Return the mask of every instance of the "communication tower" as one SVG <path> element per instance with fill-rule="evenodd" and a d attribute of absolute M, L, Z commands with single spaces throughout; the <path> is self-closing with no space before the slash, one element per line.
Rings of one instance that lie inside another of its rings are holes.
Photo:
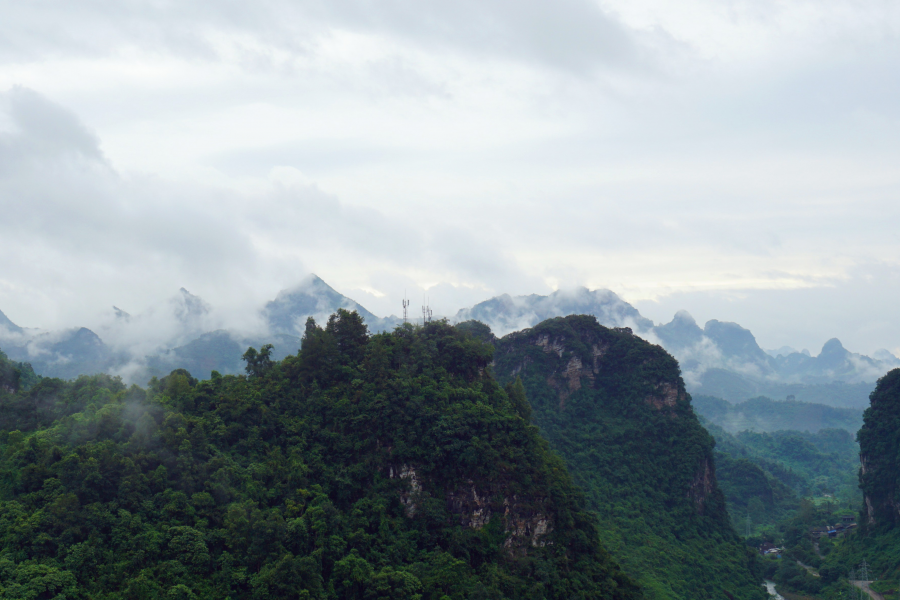
<path fill-rule="evenodd" d="M 404 294 L 404 298 L 402 302 L 403 310 L 403 319 L 404 323 L 406 323 L 408 319 L 408 308 L 410 305 L 410 301 L 406 298 L 406 294 Z"/>
<path fill-rule="evenodd" d="M 424 325 L 431 321 L 433 314 L 432 310 L 428 304 L 427 299 L 426 302 L 422 307 L 423 319 L 423 325 Z"/>

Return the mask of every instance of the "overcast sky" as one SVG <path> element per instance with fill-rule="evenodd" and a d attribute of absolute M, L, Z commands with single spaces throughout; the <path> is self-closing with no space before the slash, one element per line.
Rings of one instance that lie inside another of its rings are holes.
<path fill-rule="evenodd" d="M 900 350 L 900 3 L 878 0 L 687 0 L 676 3 L 657 0 L 417 0 L 266 0 L 255 2 L 90 0 L 0 1 L 0 309 L 21 326 L 50 328 L 91 324 L 113 304 L 136 313 L 185 288 L 238 317 L 312 272 L 378 314 L 397 313 L 405 289 L 412 298 L 425 293 L 442 315 L 500 293 L 541 293 L 576 285 L 611 288 L 659 323 L 685 308 L 697 318 L 736 321 L 752 330 L 763 347 L 807 347 L 815 354 L 833 336 L 855 351 Z"/>

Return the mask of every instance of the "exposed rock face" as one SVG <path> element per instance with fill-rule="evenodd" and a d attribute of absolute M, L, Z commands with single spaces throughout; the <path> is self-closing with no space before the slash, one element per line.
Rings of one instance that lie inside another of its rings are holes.
<path fill-rule="evenodd" d="M 392 478 L 398 477 L 408 482 L 409 488 L 401 494 L 401 502 L 405 508 L 407 516 L 414 516 L 417 508 L 416 501 L 422 489 L 417 472 L 414 468 L 408 465 L 403 465 L 397 469 L 393 467 L 389 467 L 389 477 Z"/>
<path fill-rule="evenodd" d="M 589 386 L 593 384 L 595 374 L 599 372 L 601 359 L 609 347 L 608 343 L 600 341 L 591 345 L 590 362 L 586 365 L 580 356 L 568 351 L 568 360 L 560 373 L 552 375 L 548 380 L 551 386 L 559 391 L 560 408 L 564 408 L 566 398 L 582 388 L 582 378 L 586 378 L 590 381 Z M 566 351 L 565 337 L 555 337 L 551 339 L 550 335 L 539 335 L 535 341 L 535 345 L 539 347 L 546 353 L 556 353 L 561 359 Z M 526 359 L 514 374 L 521 372 L 528 364 Z"/>
<path fill-rule="evenodd" d="M 552 531 L 552 519 L 541 509 L 546 499 L 520 498 L 515 495 L 504 495 L 506 491 L 499 485 L 480 490 L 473 483 L 448 495 L 448 507 L 454 515 L 458 515 L 461 525 L 479 529 L 485 526 L 494 518 L 503 519 L 504 529 L 508 536 L 503 546 L 511 550 L 529 545 L 536 547 L 546 545 L 543 537 Z"/>
<path fill-rule="evenodd" d="M 601 517 L 609 549 L 632 575 L 647 582 L 647 589 L 663 590 L 658 597 L 719 598 L 740 587 L 748 599 L 757 593 L 741 542 L 732 528 L 715 475 L 713 440 L 694 415 L 676 360 L 664 350 L 641 339 L 625 328 L 611 329 L 599 325 L 593 317 L 581 315 L 548 320 L 531 329 L 509 334 L 495 343 L 494 372 L 502 382 L 520 378 L 531 406 L 532 421 L 567 462 L 570 472 L 585 488 L 592 507 Z M 677 526 L 679 539 L 688 539 L 706 551 L 727 558 L 732 567 L 716 573 L 699 573 L 679 557 L 670 535 Z M 528 513 L 532 532 L 540 528 L 539 516 Z M 649 568 L 647 555 L 649 547 L 661 549 Z M 694 596 L 693 584 L 706 591 Z M 725 580 L 731 588 L 720 587 Z"/>
<path fill-rule="evenodd" d="M 656 385 L 656 392 L 647 396 L 645 399 L 646 402 L 658 410 L 663 410 L 673 408 L 678 401 L 684 401 L 686 398 L 686 394 L 683 389 L 679 390 L 677 385 L 668 382 L 664 382 Z"/>
<path fill-rule="evenodd" d="M 704 504 L 707 498 L 713 493 L 717 486 L 715 476 L 714 467 L 711 460 L 705 459 L 701 463 L 691 482 L 687 495 L 694 503 L 699 514 L 703 514 L 704 510 Z"/>
<path fill-rule="evenodd" d="M 495 518 L 502 519 L 507 538 L 503 544 L 511 553 L 528 546 L 541 547 L 553 543 L 543 538 L 553 531 L 552 520 L 545 508 L 546 498 L 522 498 L 508 492 L 501 483 L 495 483 L 480 487 L 469 479 L 465 485 L 446 494 L 447 508 L 457 518 L 460 525 L 476 529 L 482 529 Z M 414 517 L 417 510 L 417 502 L 425 492 L 416 469 L 408 464 L 389 468 L 389 477 L 405 480 L 409 485 L 401 494 L 400 498 L 408 517 Z"/>
<path fill-rule="evenodd" d="M 634 336 L 629 328 L 607 329 L 588 316 L 575 316 L 550 320 L 534 328 L 510 334 L 497 343 L 496 369 L 500 377 L 525 377 L 538 370 L 559 400 L 557 410 L 566 411 L 566 401 L 582 389 L 590 394 L 598 388 L 606 388 L 612 379 L 634 380 L 643 391 L 640 395 L 646 405 L 675 419 L 681 414 L 689 417 L 691 421 L 678 427 L 699 427 L 689 405 L 689 399 L 674 360 L 662 349 Z M 712 454 L 705 453 L 698 457 L 692 480 L 684 482 L 682 494 L 693 501 L 698 512 L 702 514 L 707 497 L 717 490 Z M 543 359 L 529 351 L 529 347 L 539 349 Z M 639 347 L 646 355 L 640 356 L 634 352 Z M 560 327 L 550 326 L 557 321 Z"/>

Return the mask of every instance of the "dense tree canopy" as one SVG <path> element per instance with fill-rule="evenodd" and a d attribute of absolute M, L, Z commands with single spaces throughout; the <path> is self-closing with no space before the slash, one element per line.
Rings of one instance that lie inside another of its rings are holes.
<path fill-rule="evenodd" d="M 630 330 L 603 328 L 592 315 L 555 318 L 496 341 L 495 370 L 500 381 L 521 380 L 530 402 L 534 422 L 565 461 L 576 482 L 585 489 L 589 506 L 599 514 L 602 539 L 622 568 L 643 586 L 648 597 L 664 599 L 764 598 L 764 593 L 752 568 L 753 560 L 729 523 L 724 498 L 716 483 L 712 451 L 714 440 L 699 423 L 692 410 L 675 360 L 661 348 L 632 335 Z"/>
<path fill-rule="evenodd" d="M 601 546 L 597 519 L 588 512 L 564 465 L 527 421 L 529 407 L 521 384 L 503 388 L 490 376 L 491 347 L 441 322 L 370 336 L 358 314 L 340 310 L 323 328 L 309 321 L 299 354 L 274 363 L 265 349 L 246 353 L 247 376 L 218 376 L 202 382 L 180 369 L 142 389 L 108 376 L 81 377 L 73 382 L 45 378 L 26 391 L 0 391 L 0 598 L 423 598 L 638 598 L 640 593 Z"/>

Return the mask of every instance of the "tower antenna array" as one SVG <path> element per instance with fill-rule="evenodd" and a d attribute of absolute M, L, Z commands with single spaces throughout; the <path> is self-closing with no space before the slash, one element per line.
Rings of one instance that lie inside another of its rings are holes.
<path fill-rule="evenodd" d="M 433 312 L 429 305 L 427 299 L 425 303 L 422 308 L 423 318 L 423 325 L 424 325 L 431 321 Z"/>
<path fill-rule="evenodd" d="M 402 302 L 403 310 L 403 319 L 404 323 L 406 323 L 408 319 L 408 308 L 410 305 L 410 301 L 406 298 L 406 294 L 405 292 L 404 297 L 404 298 Z"/>

